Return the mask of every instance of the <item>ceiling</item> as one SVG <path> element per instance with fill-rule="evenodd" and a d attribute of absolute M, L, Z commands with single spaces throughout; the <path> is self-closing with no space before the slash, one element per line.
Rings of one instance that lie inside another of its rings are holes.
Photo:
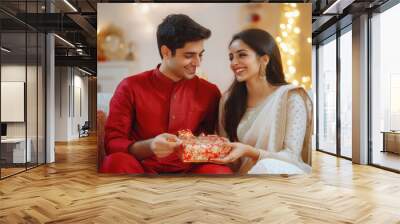
<path fill-rule="evenodd" d="M 318 43 L 332 35 L 336 33 L 336 31 L 342 29 L 347 26 L 351 24 L 353 18 L 358 16 L 369 11 L 373 12 L 373 11 L 391 0 L 312 0 L 313 7 L 312 32 L 313 40 L 313 44 Z"/>
<path fill-rule="evenodd" d="M 1 39 L 3 47 L 12 50 L 1 60 L 12 63 L 24 63 L 26 58 L 29 60 L 36 57 L 36 51 L 43 50 L 45 44 L 37 43 L 37 40 L 43 40 L 43 36 L 36 37 L 41 33 L 46 32 L 52 32 L 58 35 L 55 39 L 55 44 L 56 66 L 78 66 L 96 75 L 96 31 L 97 23 L 96 6 L 99 1 L 91 0 L 70 0 L 66 2 L 62 0 L 48 0 L 46 6 L 46 1 L 42 1 L 0 0 L 0 21 L 2 33 Z M 29 35 L 24 35 L 26 31 Z M 3 51 L 1 55 L 6 55 Z M 66 40 L 69 44 L 62 40 Z"/>

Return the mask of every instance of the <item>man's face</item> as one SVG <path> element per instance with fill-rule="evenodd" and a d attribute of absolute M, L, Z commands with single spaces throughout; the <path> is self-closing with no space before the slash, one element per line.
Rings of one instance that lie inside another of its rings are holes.
<path fill-rule="evenodd" d="M 199 41 L 188 42 L 183 46 L 185 47 L 176 49 L 175 55 L 165 58 L 168 65 L 169 70 L 178 78 L 190 79 L 194 77 L 196 73 L 196 70 L 200 65 L 204 51 L 204 40 Z"/>

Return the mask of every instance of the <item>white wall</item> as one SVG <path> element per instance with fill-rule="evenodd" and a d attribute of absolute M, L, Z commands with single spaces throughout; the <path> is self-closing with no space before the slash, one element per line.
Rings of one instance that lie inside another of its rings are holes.
<path fill-rule="evenodd" d="M 77 74 L 77 70 L 75 70 L 74 81 L 75 90 L 73 94 L 76 94 L 73 97 L 75 102 L 74 103 L 74 107 L 75 113 L 73 113 L 72 126 L 71 124 L 72 129 L 71 132 L 72 138 L 76 138 L 79 136 L 78 129 L 77 130 L 78 123 L 81 127 L 83 125 L 85 121 L 88 121 L 88 77 L 86 76 L 82 76 L 83 73 L 79 73 Z M 80 114 L 80 109 L 82 110 Z"/>
<path fill-rule="evenodd" d="M 55 98 L 55 122 L 56 126 L 55 141 L 67 141 L 79 138 L 78 137 L 78 124 L 83 125 L 88 119 L 88 78 L 82 74 L 79 70 L 68 67 L 56 67 Z M 79 112 L 79 104 L 82 108 L 82 116 Z M 79 98 L 79 93 L 82 96 Z"/>
<path fill-rule="evenodd" d="M 67 123 L 68 111 L 68 98 L 69 100 L 68 91 L 69 80 L 68 71 L 68 67 L 56 67 L 55 70 L 55 141 L 67 141 L 68 137 L 68 127 Z"/>
<path fill-rule="evenodd" d="M 26 68 L 28 73 L 28 74 L 32 74 L 34 71 L 36 74 L 36 68 L 32 66 L 27 66 L 27 69 L 25 66 L 19 65 L 2 65 L 1 68 L 1 80 L 4 81 L 11 81 L 26 82 L 25 78 L 26 72 Z M 25 137 L 25 122 L 9 122 L 11 123 L 7 123 L 7 136 L 10 137 Z M 36 94 L 30 93 L 28 91 L 27 96 L 30 97 L 35 96 L 36 98 Z M 1 108 L 1 110 L 7 110 L 7 108 Z M 27 120 L 31 120 L 29 116 Z M 32 100 L 27 100 L 30 101 Z"/>

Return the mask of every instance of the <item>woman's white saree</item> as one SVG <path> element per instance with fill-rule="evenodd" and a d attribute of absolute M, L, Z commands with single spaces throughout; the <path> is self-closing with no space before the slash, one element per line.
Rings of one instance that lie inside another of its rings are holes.
<path fill-rule="evenodd" d="M 239 141 L 260 150 L 260 156 L 257 162 L 247 157 L 243 158 L 240 166 L 239 173 L 243 174 L 247 173 L 252 174 L 290 174 L 307 173 L 311 172 L 311 166 L 312 118 L 312 102 L 304 89 L 293 85 L 285 85 L 278 88 L 260 104 L 253 108 L 248 108 L 239 125 L 237 132 Z M 222 124 L 223 108 L 229 92 L 221 99 L 219 110 L 219 135 L 227 136 Z"/>

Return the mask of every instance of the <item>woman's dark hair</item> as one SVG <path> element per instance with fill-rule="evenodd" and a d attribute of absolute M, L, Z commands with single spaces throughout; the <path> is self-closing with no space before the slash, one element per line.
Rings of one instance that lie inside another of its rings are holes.
<path fill-rule="evenodd" d="M 176 49 L 184 47 L 185 43 L 189 42 L 202 40 L 207 39 L 211 36 L 211 31 L 197 23 L 188 16 L 183 14 L 171 14 L 166 17 L 161 24 L 160 23 L 157 29 L 157 40 L 159 53 L 162 59 L 161 46 L 164 45 L 168 47 L 172 51 L 172 55 L 175 55 Z"/>
<path fill-rule="evenodd" d="M 241 40 L 253 50 L 255 51 L 258 56 L 269 55 L 269 61 L 266 67 L 266 79 L 271 85 L 276 86 L 289 84 L 285 80 L 281 59 L 280 51 L 273 37 L 266 31 L 259 29 L 248 29 L 234 35 L 229 45 L 229 46 L 236 40 Z M 247 108 L 247 90 L 246 83 L 235 80 L 228 90 L 229 94 L 224 106 L 225 114 L 223 115 L 224 119 L 223 124 L 230 141 L 238 141 L 237 128 Z"/>

